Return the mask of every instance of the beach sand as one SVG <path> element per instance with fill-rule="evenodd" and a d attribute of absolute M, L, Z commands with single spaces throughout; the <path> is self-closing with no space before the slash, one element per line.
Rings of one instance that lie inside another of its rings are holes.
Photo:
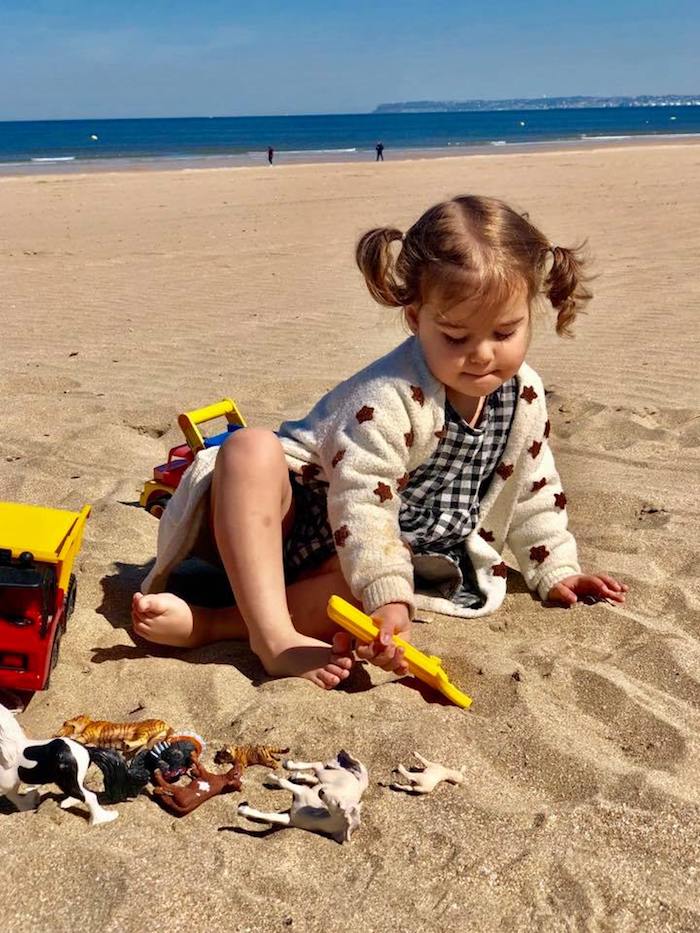
<path fill-rule="evenodd" d="M 68 718 L 83 712 L 113 720 L 158 716 L 208 739 L 206 762 L 225 741 L 288 745 L 297 758 L 326 759 L 345 746 L 371 770 L 362 826 L 347 846 L 297 830 L 269 833 L 236 817 L 237 802 L 283 810 L 290 797 L 263 787 L 263 768 L 247 771 L 244 793 L 218 798 L 179 822 L 144 796 L 120 806 L 117 822 L 90 830 L 82 814 L 61 811 L 50 791 L 36 813 L 0 812 L 4 931 L 272 930 L 339 931 L 525 930 L 690 931 L 700 928 L 700 547 L 697 504 L 700 424 L 697 256 L 700 251 L 700 147 L 664 145 L 402 162 L 0 179 L 2 283 L 0 498 L 70 508 L 94 504 L 78 566 L 78 602 L 49 691 L 36 695 L 19 719 L 30 736 L 49 736 Z M 231 394 L 252 424 L 274 427 L 284 417 L 302 415 L 323 391 L 404 338 L 398 315 L 373 305 L 353 264 L 354 240 L 373 224 L 407 225 L 436 200 L 466 191 L 500 196 L 524 209 L 559 244 L 588 239 L 596 273 L 595 298 L 571 342 L 557 338 L 547 315 L 538 322 L 530 358 L 550 391 L 552 440 L 584 566 L 609 572 L 631 585 L 627 607 L 543 608 L 513 572 L 505 605 L 491 618 L 469 622 L 437 617 L 415 627 L 415 644 L 441 656 L 453 679 L 475 698 L 470 712 L 433 703 L 379 671 L 359 671 L 349 690 L 325 693 L 300 680 L 269 680 L 244 645 L 225 643 L 178 655 L 136 646 L 129 635 L 129 601 L 154 553 L 158 522 L 137 506 L 141 485 L 180 437 L 175 414 Z M 383 785 L 414 750 L 451 766 L 467 765 L 467 782 L 420 799 L 396 794 Z"/>

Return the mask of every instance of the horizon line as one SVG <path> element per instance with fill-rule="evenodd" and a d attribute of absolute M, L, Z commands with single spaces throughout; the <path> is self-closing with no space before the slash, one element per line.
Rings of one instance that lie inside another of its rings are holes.
<path fill-rule="evenodd" d="M 607 98 L 633 99 L 641 97 L 693 97 L 700 98 L 700 93 L 682 93 L 672 93 L 625 95 L 618 94 L 606 95 L 557 95 L 549 94 L 526 98 L 473 98 L 463 101 L 452 99 L 417 101 L 395 101 L 376 105 L 374 110 L 322 111 L 243 114 L 192 114 L 148 116 L 97 116 L 73 117 L 22 117 L 8 118 L 0 117 L 0 123 L 31 123 L 148 120 L 207 119 L 249 119 L 330 116 L 354 116 L 361 115 L 386 117 L 407 115 L 401 112 L 381 111 L 380 107 L 406 105 L 424 103 L 497 103 L 514 101 L 535 102 L 550 99 L 580 99 L 603 100 Z M 485 112 L 468 110 L 461 111 L 425 110 L 421 113 L 462 112 Z M 510 109 L 516 111 L 520 108 L 505 108 L 502 112 L 506 112 Z M 611 109 L 591 107 L 582 109 Z M 693 104 L 679 106 L 699 106 Z"/>

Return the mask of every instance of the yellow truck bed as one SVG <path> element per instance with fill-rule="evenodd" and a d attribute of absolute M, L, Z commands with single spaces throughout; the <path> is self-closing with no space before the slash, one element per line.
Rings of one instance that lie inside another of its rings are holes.
<path fill-rule="evenodd" d="M 85 523 L 90 512 L 90 506 L 84 506 L 79 513 L 18 503 L 0 502 L 0 548 L 11 549 L 13 558 L 26 551 L 31 552 L 37 561 L 63 565 L 59 568 L 57 583 L 61 589 L 66 589 L 74 558 L 79 548 Z"/>

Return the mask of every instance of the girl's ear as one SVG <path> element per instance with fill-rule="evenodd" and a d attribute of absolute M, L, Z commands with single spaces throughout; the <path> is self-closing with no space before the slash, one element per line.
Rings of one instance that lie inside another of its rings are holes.
<path fill-rule="evenodd" d="M 414 304 L 408 305 L 404 307 L 405 318 L 410 330 L 415 335 L 418 331 L 418 315 L 419 311 L 417 305 Z"/>

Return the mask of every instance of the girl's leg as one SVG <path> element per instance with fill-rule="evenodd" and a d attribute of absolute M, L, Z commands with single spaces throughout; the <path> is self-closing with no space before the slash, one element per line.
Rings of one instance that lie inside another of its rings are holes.
<path fill-rule="evenodd" d="M 350 667 L 349 640 L 339 633 L 334 652 L 318 638 L 332 635 L 324 614 L 329 585 L 340 584 L 336 572 L 305 580 L 290 587 L 288 608 L 282 557 L 282 525 L 289 520 L 293 500 L 286 463 L 280 443 L 272 432 L 249 428 L 232 436 L 218 454 L 213 484 L 212 504 L 216 542 L 236 599 L 235 610 L 194 610 L 170 594 L 144 597 L 136 593 L 133 612 L 135 631 L 147 639 L 163 642 L 168 628 L 181 646 L 228 637 L 241 638 L 248 634 L 252 648 L 270 674 L 303 676 L 324 687 L 334 686 L 347 676 Z M 344 583 L 340 592 L 348 596 Z"/>
<path fill-rule="evenodd" d="M 325 643 L 294 628 L 288 607 L 284 575 L 282 526 L 290 512 L 293 500 L 287 465 L 281 445 L 273 432 L 249 429 L 238 433 L 222 448 L 214 479 L 213 492 L 214 527 L 217 547 L 227 572 L 240 614 L 248 630 L 251 647 L 270 674 L 304 676 L 321 686 L 335 686 L 348 675 L 351 664 L 347 639 L 336 653 Z"/>
<path fill-rule="evenodd" d="M 236 606 L 213 608 L 191 606 L 173 594 L 165 593 L 148 596 L 136 593 L 133 599 L 133 621 L 136 634 L 154 643 L 184 648 L 191 648 L 224 640 L 248 640 L 248 630 Z M 330 643 L 340 630 L 327 616 L 326 608 L 330 595 L 338 595 L 360 607 L 352 595 L 340 569 L 337 557 L 333 556 L 326 562 L 286 588 L 287 604 L 295 629 L 301 633 Z"/>

